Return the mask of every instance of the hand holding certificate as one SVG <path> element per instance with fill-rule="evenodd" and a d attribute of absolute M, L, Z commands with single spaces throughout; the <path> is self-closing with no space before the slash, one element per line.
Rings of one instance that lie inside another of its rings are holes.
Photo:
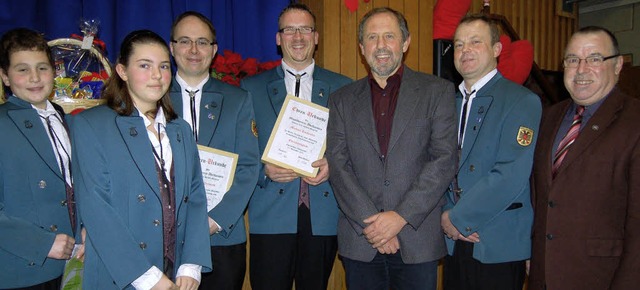
<path fill-rule="evenodd" d="M 303 176 L 314 177 L 317 173 L 318 169 L 311 166 L 313 162 L 322 158 L 326 148 L 326 131 L 329 114 L 328 109 L 308 101 L 304 100 L 288 95 L 285 100 L 262 157 L 263 162 L 270 163 L 281 167 L 290 169 Z"/>

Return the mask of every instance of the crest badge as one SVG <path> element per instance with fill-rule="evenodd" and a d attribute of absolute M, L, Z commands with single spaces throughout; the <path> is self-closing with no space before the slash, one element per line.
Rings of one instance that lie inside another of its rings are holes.
<path fill-rule="evenodd" d="M 251 124 L 251 130 L 253 134 L 257 139 L 258 136 L 258 130 L 257 125 L 254 119 L 253 121 L 252 119 Z"/>
<path fill-rule="evenodd" d="M 534 132 L 532 129 L 522 126 L 521 126 L 518 131 L 517 138 L 516 138 L 519 145 L 524 146 L 529 146 L 531 143 L 533 139 Z"/>

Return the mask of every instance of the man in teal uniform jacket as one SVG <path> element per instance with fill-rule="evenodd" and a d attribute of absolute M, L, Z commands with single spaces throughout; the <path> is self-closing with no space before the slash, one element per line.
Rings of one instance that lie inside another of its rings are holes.
<path fill-rule="evenodd" d="M 444 261 L 444 280 L 446 289 L 466 289 L 521 290 L 525 279 L 525 262 L 530 256 L 533 213 L 530 197 L 530 186 L 529 182 L 541 113 L 540 98 L 523 87 L 504 78 L 496 68 L 498 56 L 502 48 L 497 27 L 482 15 L 470 15 L 463 19 L 457 29 L 454 39 L 454 64 L 464 79 L 460 86 L 456 98 L 460 157 L 457 175 L 447 194 L 448 198 L 442 216 L 442 225 L 447 237 L 446 241 L 449 254 Z"/>
<path fill-rule="evenodd" d="M 200 13 L 189 11 L 179 16 L 173 24 L 171 50 L 177 65 L 177 72 L 170 90 L 171 100 L 177 114 L 191 125 L 198 144 L 225 151 L 238 154 L 238 161 L 232 186 L 219 203 L 208 212 L 210 224 L 212 258 L 216 266 L 211 273 L 202 275 L 201 289 L 238 290 L 242 289 L 246 268 L 246 235 L 244 214 L 256 183 L 260 165 L 258 149 L 258 142 L 251 99 L 246 91 L 213 78 L 208 74 L 211 63 L 218 49 L 213 24 Z"/>
<path fill-rule="evenodd" d="M 249 215 L 251 250 L 250 260 L 251 278 L 252 289 L 291 289 L 293 279 L 298 289 L 325 289 L 332 267 L 337 247 L 336 235 L 338 208 L 332 189 L 327 181 L 329 170 L 326 160 L 323 158 L 313 164 L 321 169 L 315 178 L 304 178 L 308 185 L 308 204 L 299 200 L 301 178 L 290 170 L 267 164 L 261 167 L 257 185 L 249 204 Z M 322 68 L 314 64 L 313 53 L 318 41 L 318 34 L 315 30 L 315 17 L 306 6 L 299 4 L 292 4 L 281 12 L 279 20 L 280 31 L 276 35 L 277 44 L 281 47 L 283 55 L 282 65 L 253 77 L 243 80 L 241 86 L 252 95 L 258 130 L 260 152 L 263 153 L 287 93 L 294 96 L 298 90 L 298 97 L 326 107 L 331 93 L 349 82 L 349 78 Z M 296 74 L 300 76 L 296 91 Z"/>

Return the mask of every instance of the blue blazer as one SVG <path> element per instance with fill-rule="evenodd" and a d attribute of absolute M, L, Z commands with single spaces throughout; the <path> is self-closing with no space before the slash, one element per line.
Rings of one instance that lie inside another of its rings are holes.
<path fill-rule="evenodd" d="M 151 146 L 143 120 L 136 111 L 130 116 L 120 116 L 106 106 L 100 106 L 85 111 L 74 117 L 73 132 L 75 184 L 78 210 L 87 232 L 83 289 L 132 289 L 131 283 L 153 266 L 163 269 L 163 233 L 161 201 L 158 178 Z M 198 151 L 189 126 L 182 120 L 178 119 L 168 122 L 166 129 L 172 149 L 175 176 L 176 226 L 176 259 L 174 272 L 181 265 L 187 263 L 203 266 L 203 271 L 210 271 L 211 265 L 205 192 L 201 175 Z"/>
<path fill-rule="evenodd" d="M 257 136 L 252 132 L 252 125 L 255 119 L 252 102 L 247 92 L 234 86 L 222 82 L 216 79 L 210 78 L 203 87 L 200 109 L 199 128 L 199 144 L 238 154 L 239 158 L 232 186 L 219 204 L 207 214 L 222 227 L 221 232 L 211 236 L 211 246 L 224 246 L 240 244 L 247 242 L 244 215 L 248 203 L 256 184 L 260 167 L 260 161 Z M 174 80 L 170 90 L 170 94 L 173 106 L 177 113 L 182 117 L 183 110 L 182 99 L 182 87 Z"/>
<path fill-rule="evenodd" d="M 458 202 L 454 204 L 454 195 L 450 190 L 447 195 L 448 202 L 444 209 L 450 209 L 450 220 L 463 235 L 467 236 L 475 232 L 479 232 L 480 242 L 474 244 L 473 257 L 483 263 L 497 263 L 524 260 L 530 258 L 533 215 L 530 197 L 530 177 L 542 108 L 539 97 L 527 89 L 504 78 L 501 74 L 497 73 L 490 81 L 477 92 L 469 112 L 469 116 L 466 126 L 464 143 L 459 163 L 458 182 L 463 191 Z M 518 142 L 519 134 L 524 131 L 527 127 L 533 134 L 527 137 L 530 143 L 524 141 Z M 459 90 L 456 97 L 458 120 L 461 110 L 462 96 Z M 454 241 L 446 238 L 449 254 L 453 253 Z"/>
<path fill-rule="evenodd" d="M 54 279 L 62 275 L 65 260 L 59 260 L 47 258 L 49 252 L 57 234 L 62 233 L 73 236 L 66 203 L 65 185 L 47 132 L 36 110 L 32 108 L 31 104 L 12 95 L 6 104 L 0 105 L 0 129 L 3 139 L 0 145 L 0 289 L 32 286 Z"/>
<path fill-rule="evenodd" d="M 298 198 L 300 178 L 288 183 L 273 182 L 264 175 L 264 164 L 261 168 L 258 180 L 258 184 L 249 203 L 249 213 L 250 233 L 257 234 L 272 234 L 297 233 Z M 273 69 L 243 80 L 240 86 L 248 91 L 252 97 L 258 130 L 260 154 L 263 153 L 280 110 L 287 94 L 282 66 Z M 337 231 L 338 207 L 331 187 L 328 181 L 316 186 L 309 186 L 311 222 L 313 235 L 336 235 Z M 347 77 L 324 69 L 316 65 L 313 72 L 312 102 L 327 107 L 329 95 L 340 87 L 352 81 Z"/>

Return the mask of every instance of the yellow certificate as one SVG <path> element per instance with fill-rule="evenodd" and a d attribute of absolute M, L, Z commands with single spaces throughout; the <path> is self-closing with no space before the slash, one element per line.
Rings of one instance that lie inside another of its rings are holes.
<path fill-rule="evenodd" d="M 215 207 L 222 199 L 233 183 L 235 173 L 238 160 L 238 154 L 233 153 L 209 147 L 198 145 L 203 178 L 207 201 L 207 211 L 209 211 Z"/>

